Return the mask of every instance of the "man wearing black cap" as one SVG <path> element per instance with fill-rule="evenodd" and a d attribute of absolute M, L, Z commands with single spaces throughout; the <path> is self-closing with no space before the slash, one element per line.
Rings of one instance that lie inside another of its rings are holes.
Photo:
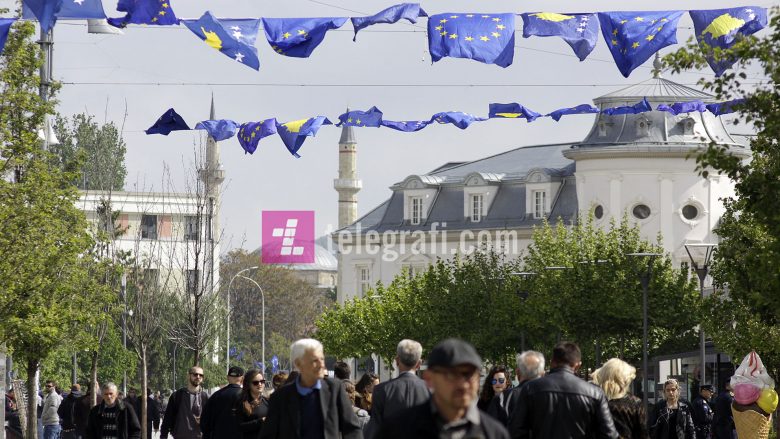
<path fill-rule="evenodd" d="M 231 366 L 228 371 L 227 378 L 228 384 L 224 387 L 213 393 L 204 406 L 200 424 L 200 427 L 203 434 L 203 439 L 242 439 L 242 434 L 238 428 L 238 421 L 235 415 L 235 411 L 237 407 L 237 402 L 241 394 L 244 371 L 241 367 L 235 366 Z"/>
<path fill-rule="evenodd" d="M 711 400 L 713 393 L 713 385 L 701 385 L 699 391 L 699 396 L 694 399 L 692 403 L 693 407 L 693 411 L 692 415 L 696 433 L 696 439 L 709 439 L 711 431 L 714 413 L 709 402 Z"/>
<path fill-rule="evenodd" d="M 382 425 L 377 437 L 391 439 L 402 438 L 406 439 L 427 438 L 462 438 L 509 439 L 508 433 L 502 425 L 475 407 L 479 388 L 479 372 L 482 366 L 481 358 L 470 344 L 456 339 L 448 339 L 434 347 L 428 357 L 428 367 L 424 374 L 424 378 L 432 393 L 430 399 L 424 403 L 400 412 L 386 420 Z"/>

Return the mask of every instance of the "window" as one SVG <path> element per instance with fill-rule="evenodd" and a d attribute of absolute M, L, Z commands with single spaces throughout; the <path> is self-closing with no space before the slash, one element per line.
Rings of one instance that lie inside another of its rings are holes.
<path fill-rule="evenodd" d="M 423 265 L 406 264 L 402 267 L 407 270 L 407 274 L 409 278 L 412 278 L 416 276 L 424 273 L 427 271 L 427 267 Z"/>
<path fill-rule="evenodd" d="M 410 216 L 411 224 L 416 225 L 421 224 L 423 215 L 423 202 L 422 197 L 410 197 Z"/>
<path fill-rule="evenodd" d="M 367 292 L 371 289 L 370 270 L 368 266 L 357 266 L 357 276 L 358 286 L 357 290 L 361 297 L 365 296 Z"/>
<path fill-rule="evenodd" d="M 684 135 L 694 135 L 694 130 L 695 122 L 692 118 L 688 118 L 683 121 L 683 129 Z"/>
<path fill-rule="evenodd" d="M 534 191 L 534 198 L 533 214 L 536 219 L 544 218 L 545 214 L 546 200 L 546 191 Z"/>
<path fill-rule="evenodd" d="M 141 220 L 141 239 L 157 239 L 157 215 L 142 215 Z"/>
<path fill-rule="evenodd" d="M 604 215 L 604 209 L 602 205 L 597 205 L 594 209 L 594 217 L 597 219 L 602 219 Z"/>
<path fill-rule="evenodd" d="M 184 240 L 197 240 L 199 237 L 199 216 L 185 216 L 184 221 Z"/>
<path fill-rule="evenodd" d="M 651 213 L 651 208 L 644 204 L 638 204 L 632 209 L 632 213 L 634 217 L 641 220 L 645 219 L 649 217 Z"/>
<path fill-rule="evenodd" d="M 483 195 L 480 194 L 476 195 L 471 195 L 471 222 L 480 222 L 482 217 L 483 207 Z"/>
<path fill-rule="evenodd" d="M 694 205 L 690 204 L 686 205 L 682 208 L 682 214 L 686 220 L 693 220 L 697 218 L 699 216 L 699 212 L 698 208 Z"/>
<path fill-rule="evenodd" d="M 608 124 L 604 121 L 600 121 L 598 124 L 598 136 L 601 137 L 605 137 L 607 134 L 608 128 Z"/>
<path fill-rule="evenodd" d="M 196 270 L 186 270 L 185 274 L 186 280 L 185 278 L 186 284 L 186 290 L 187 294 L 197 294 L 199 286 L 200 281 L 199 276 L 199 270 L 195 269 Z"/>

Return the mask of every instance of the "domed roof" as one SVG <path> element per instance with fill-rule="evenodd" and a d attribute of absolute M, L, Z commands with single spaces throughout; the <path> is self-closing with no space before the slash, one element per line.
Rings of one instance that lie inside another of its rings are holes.
<path fill-rule="evenodd" d="M 301 263 L 290 264 L 286 267 L 293 270 L 310 271 L 332 271 L 334 272 L 338 270 L 338 262 L 335 256 L 325 247 L 317 243 L 322 240 L 318 240 L 313 243 L 314 259 L 314 263 Z M 259 255 L 262 255 L 262 245 L 254 252 Z M 280 244 L 277 243 L 272 245 L 280 247 Z"/>
<path fill-rule="evenodd" d="M 704 102 L 715 102 L 715 97 L 705 92 L 679 84 L 661 77 L 654 77 L 647 80 L 604 95 L 594 99 L 595 103 L 606 103 L 614 101 L 621 102 L 629 98 L 635 99 L 645 97 L 649 100 L 654 99 L 660 99 L 667 100 L 672 99 L 676 102 L 681 102 L 695 100 L 700 100 Z"/>

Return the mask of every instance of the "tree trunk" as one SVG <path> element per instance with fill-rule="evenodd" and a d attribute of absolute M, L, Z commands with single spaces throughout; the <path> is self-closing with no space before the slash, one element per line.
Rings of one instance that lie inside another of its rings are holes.
<path fill-rule="evenodd" d="M 139 419 L 141 426 L 141 439 L 152 439 L 147 437 L 148 431 L 147 427 L 148 419 L 148 410 L 147 406 L 148 402 L 147 387 L 147 363 L 146 344 L 142 343 L 140 347 L 141 353 L 141 395 L 142 399 L 141 404 L 141 414 L 139 414 Z"/>
<path fill-rule="evenodd" d="M 98 382 L 97 377 L 97 365 L 99 353 L 96 349 L 92 354 L 90 372 L 90 402 L 90 407 L 94 407 L 97 403 L 97 396 L 100 391 Z"/>
<path fill-rule="evenodd" d="M 36 374 L 38 370 L 39 361 L 28 358 L 27 365 L 27 392 L 28 396 L 27 407 L 27 429 L 26 439 L 38 439 L 37 408 Z"/>

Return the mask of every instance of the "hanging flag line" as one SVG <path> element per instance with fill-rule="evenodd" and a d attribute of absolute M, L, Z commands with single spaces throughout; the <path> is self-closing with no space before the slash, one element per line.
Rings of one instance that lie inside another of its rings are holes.
<path fill-rule="evenodd" d="M 267 42 L 278 55 L 307 59 L 323 41 L 328 31 L 339 29 L 349 20 L 352 24 L 355 41 L 360 30 L 378 24 L 391 24 L 404 20 L 414 24 L 422 17 L 428 17 L 427 31 L 429 52 L 434 63 L 446 57 L 471 59 L 483 63 L 507 67 L 513 63 L 515 43 L 515 19 L 518 14 L 523 20 L 523 37 L 559 37 L 566 42 L 581 61 L 586 59 L 595 48 L 600 32 L 619 70 L 626 77 L 661 49 L 677 42 L 678 21 L 686 11 L 693 21 L 695 35 L 711 68 L 718 77 L 739 60 L 715 54 L 733 46 L 738 40 L 767 27 L 767 8 L 751 6 L 707 10 L 637 11 L 619 11 L 569 14 L 552 12 L 517 13 L 442 13 L 429 16 L 418 3 L 403 3 L 391 6 L 371 16 L 352 17 L 273 18 L 219 19 L 207 11 L 198 19 L 177 19 L 169 0 L 118 0 L 117 10 L 126 13 L 124 17 L 108 18 L 108 23 L 117 27 L 133 24 L 164 26 L 183 24 L 208 45 L 241 64 L 259 71 L 260 63 L 255 46 L 261 23 Z M 85 19 L 106 18 L 101 0 L 23 0 L 23 18 L 38 18 L 44 32 L 50 30 L 58 19 Z"/>
<path fill-rule="evenodd" d="M 385 120 L 381 111 L 375 106 L 365 111 L 349 111 L 340 115 L 336 126 L 371 127 L 377 128 L 383 127 L 405 132 L 414 132 L 419 131 L 434 123 L 443 124 L 451 124 L 461 129 L 467 129 L 472 123 L 495 119 L 524 119 L 529 123 L 541 117 L 550 117 L 558 122 L 564 115 L 601 113 L 611 116 L 649 112 L 654 110 L 645 97 L 643 100 L 633 105 L 613 107 L 600 110 L 593 105 L 585 104 L 559 109 L 544 115 L 516 103 L 503 104 L 499 103 L 490 103 L 488 117 L 479 117 L 467 113 L 454 111 L 436 113 L 428 120 L 406 121 L 397 121 Z M 232 120 L 209 120 L 198 122 L 194 129 L 207 131 L 209 136 L 218 142 L 237 136 L 240 144 L 246 153 L 252 154 L 256 151 L 259 141 L 274 134 L 278 135 L 292 155 L 299 158 L 298 152 L 307 137 L 314 136 L 323 125 L 334 125 L 326 116 L 317 116 L 304 119 L 282 123 L 273 118 L 240 124 Z M 738 110 L 744 99 L 736 99 L 729 101 L 706 104 L 699 100 L 658 105 L 655 110 L 668 112 L 674 115 L 693 112 L 710 112 L 717 116 L 732 113 Z M 172 107 L 164 113 L 150 128 L 145 131 L 147 135 L 156 134 L 167 135 L 174 131 L 191 130 L 188 124 Z"/>

